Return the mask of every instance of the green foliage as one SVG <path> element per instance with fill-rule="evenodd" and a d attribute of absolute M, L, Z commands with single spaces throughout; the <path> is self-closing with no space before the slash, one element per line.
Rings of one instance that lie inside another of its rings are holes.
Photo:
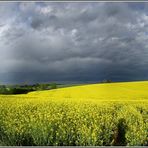
<path fill-rule="evenodd" d="M 0 94 L 23 94 L 27 93 L 31 91 L 32 91 L 34 90 L 30 87 L 24 88 L 26 87 L 15 86 L 17 87 L 11 86 L 7 86 L 3 85 L 1 86 L 0 87 Z"/>
<path fill-rule="evenodd" d="M 44 90 L 48 89 L 48 84 L 38 84 L 37 90 Z"/>
<path fill-rule="evenodd" d="M 19 88 L 11 88 L 9 92 L 11 94 L 25 94 L 31 91 L 33 91 L 33 89 L 29 88 L 31 89 L 27 88 L 23 88 L 17 87 Z"/>
<path fill-rule="evenodd" d="M 1 85 L 0 88 L 0 93 L 3 94 L 8 91 L 7 90 L 7 89 L 5 85 Z"/>
<path fill-rule="evenodd" d="M 56 89 L 57 88 L 57 84 L 55 83 L 51 83 L 50 85 L 51 87 L 49 88 L 53 89 Z"/>
<path fill-rule="evenodd" d="M 31 91 L 44 90 L 55 89 L 57 88 L 57 84 L 55 83 L 48 83 L 50 84 L 46 83 L 48 84 L 44 83 L 36 83 L 38 84 L 28 85 L 30 84 L 18 85 L 14 85 L 10 86 L 6 85 L 0 85 L 0 94 L 25 94 Z"/>

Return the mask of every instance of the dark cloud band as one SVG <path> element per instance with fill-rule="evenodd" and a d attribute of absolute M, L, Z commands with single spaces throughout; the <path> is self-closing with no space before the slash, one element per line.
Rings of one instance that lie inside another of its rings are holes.
<path fill-rule="evenodd" d="M 0 81 L 3 83 L 18 83 L 27 81 L 33 83 L 37 82 L 58 81 L 100 81 L 104 79 L 111 79 L 114 81 L 120 81 L 141 80 L 148 79 L 147 73 L 148 73 L 147 67 L 148 63 L 148 48 L 147 44 L 148 36 L 148 22 L 147 3 L 126 3 L 112 2 L 108 3 L 100 2 L 93 3 L 89 2 L 65 2 L 61 3 L 55 2 L 16 2 L 12 3 L 8 2 L 4 3 L 0 3 L 0 21 L 0 48 L 1 53 L 0 56 L 1 63 L 0 64 L 1 71 L 0 76 Z"/>

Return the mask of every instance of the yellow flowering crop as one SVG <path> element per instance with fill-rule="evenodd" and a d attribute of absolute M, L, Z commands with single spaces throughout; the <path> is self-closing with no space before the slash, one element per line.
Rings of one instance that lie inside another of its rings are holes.
<path fill-rule="evenodd" d="M 31 93 L 23 95 L 0 95 L 0 145 L 38 145 L 42 146 L 51 145 L 79 145 L 83 146 L 108 145 L 148 145 L 148 96 L 148 81 L 142 82 L 111 83 L 103 84 L 95 84 L 79 86 L 70 87 L 44 91 L 31 92 Z"/>

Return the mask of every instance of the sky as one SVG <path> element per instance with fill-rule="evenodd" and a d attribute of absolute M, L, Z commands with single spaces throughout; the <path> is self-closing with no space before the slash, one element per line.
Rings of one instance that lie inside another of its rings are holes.
<path fill-rule="evenodd" d="M 125 81 L 148 80 L 148 3 L 136 2 L 129 3 L 115 2 L 1 2 L 0 5 L 0 84 L 5 83 L 30 83 L 62 81 L 72 82 L 77 81 L 83 82 L 90 81 L 98 82 L 107 79 L 114 81 Z"/>

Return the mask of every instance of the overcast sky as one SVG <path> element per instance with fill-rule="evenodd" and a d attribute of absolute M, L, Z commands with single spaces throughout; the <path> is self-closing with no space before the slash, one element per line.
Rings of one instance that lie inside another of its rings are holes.
<path fill-rule="evenodd" d="M 36 2 L 38 3 L 28 2 L 21 3 L 15 2 L 12 3 L 8 2 L 1 2 L 0 5 L 0 83 L 22 83 L 26 82 L 31 83 L 41 82 L 60 81 L 100 81 L 104 79 L 110 79 L 114 81 L 123 81 L 144 80 L 148 79 L 148 3 L 120 3 L 122 2 L 114 3 L 108 2 L 104 3 L 100 2 L 74 2 L 76 3 L 68 2 L 55 3 L 47 2 Z"/>

